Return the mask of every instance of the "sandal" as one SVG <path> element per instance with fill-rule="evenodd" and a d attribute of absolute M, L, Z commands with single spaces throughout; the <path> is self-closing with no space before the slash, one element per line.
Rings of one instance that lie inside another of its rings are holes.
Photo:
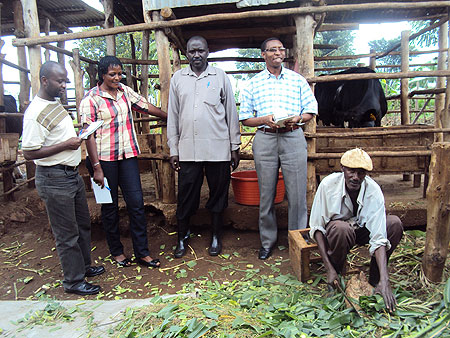
<path fill-rule="evenodd" d="M 128 258 L 123 259 L 125 260 L 119 261 L 115 260 L 115 262 L 118 266 L 123 267 L 127 267 L 131 266 L 132 263 L 130 259 Z"/>
<path fill-rule="evenodd" d="M 160 266 L 160 260 L 158 259 L 154 259 L 149 262 L 146 261 L 141 258 L 137 258 L 136 261 L 139 264 L 148 267 L 155 268 L 159 268 Z"/>

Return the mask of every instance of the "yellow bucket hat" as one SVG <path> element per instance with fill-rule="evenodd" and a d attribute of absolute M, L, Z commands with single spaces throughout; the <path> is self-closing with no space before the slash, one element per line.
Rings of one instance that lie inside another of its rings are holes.
<path fill-rule="evenodd" d="M 340 161 L 342 165 L 351 168 L 360 168 L 364 169 L 368 171 L 372 171 L 373 167 L 372 161 L 369 155 L 363 150 L 359 148 L 355 148 L 347 151 L 343 154 Z"/>

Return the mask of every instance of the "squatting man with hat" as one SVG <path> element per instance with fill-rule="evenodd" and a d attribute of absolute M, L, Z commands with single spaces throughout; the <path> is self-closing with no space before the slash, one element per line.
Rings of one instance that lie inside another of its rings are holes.
<path fill-rule="evenodd" d="M 78 171 L 78 166 L 81 160 L 81 138 L 77 137 L 72 120 L 69 114 L 55 97 L 59 97 L 65 90 L 67 79 L 67 72 L 63 66 L 58 63 L 50 61 L 42 65 L 39 73 L 40 83 L 40 89 L 28 107 L 24 115 L 24 121 L 22 145 L 24 156 L 27 160 L 34 160 L 36 167 L 35 181 L 38 194 L 44 201 L 56 243 L 56 248 L 64 275 L 63 286 L 66 292 L 81 295 L 99 294 L 100 286 L 86 282 L 85 277 L 92 277 L 106 272 L 103 266 L 91 267 L 91 225 L 89 211 L 86 199 L 84 183 Z"/>
<path fill-rule="evenodd" d="M 387 265 L 389 258 L 401 240 L 403 233 L 403 227 L 399 218 L 394 215 L 386 216 L 383 194 L 379 185 L 366 174 L 373 169 L 372 160 L 366 152 L 359 148 L 355 148 L 344 153 L 340 160 L 342 172 L 331 174 L 323 179 L 319 186 L 312 206 L 310 218 L 310 236 L 316 240 L 327 274 L 327 283 L 333 286 L 338 279 L 338 274 L 343 273 L 347 255 L 353 246 L 368 244 L 371 257 L 369 283 L 375 287 L 375 293 L 381 294 L 384 300 L 386 308 L 390 311 L 395 311 L 396 301 L 390 286 Z"/>

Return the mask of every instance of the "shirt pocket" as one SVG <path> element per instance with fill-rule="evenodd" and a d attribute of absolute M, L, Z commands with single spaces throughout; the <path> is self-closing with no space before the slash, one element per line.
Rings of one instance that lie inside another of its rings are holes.
<path fill-rule="evenodd" d="M 220 91 L 217 87 L 213 87 L 209 89 L 208 89 L 206 94 L 205 92 L 205 95 L 204 102 L 208 105 L 216 107 L 217 106 L 220 104 L 221 104 L 221 100 Z"/>

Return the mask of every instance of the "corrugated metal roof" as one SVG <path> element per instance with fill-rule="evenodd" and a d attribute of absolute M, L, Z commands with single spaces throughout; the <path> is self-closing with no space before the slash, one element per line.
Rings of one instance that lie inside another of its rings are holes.
<path fill-rule="evenodd" d="M 229 3 L 236 3 L 240 0 L 143 0 L 143 6 L 144 10 L 156 10 L 161 9 L 165 7 L 174 8 L 189 7 L 193 6 L 216 5 L 224 4 Z"/>
<path fill-rule="evenodd" d="M 249 7 L 266 5 L 270 5 L 275 4 L 289 2 L 294 1 L 296 0 L 242 0 L 237 3 L 237 8 L 242 8 Z"/>
<path fill-rule="evenodd" d="M 43 30 L 44 24 L 44 20 L 47 14 L 55 19 L 51 24 L 50 31 L 56 31 L 61 30 L 62 25 L 68 28 L 95 26 L 101 24 L 104 20 L 104 14 L 101 12 L 91 7 L 81 0 L 37 0 L 38 12 L 41 26 L 41 30 Z M 3 1 L 1 12 L 2 35 L 9 35 L 14 33 L 14 24 L 13 1 Z M 99 0 L 90 0 L 94 2 Z"/>

